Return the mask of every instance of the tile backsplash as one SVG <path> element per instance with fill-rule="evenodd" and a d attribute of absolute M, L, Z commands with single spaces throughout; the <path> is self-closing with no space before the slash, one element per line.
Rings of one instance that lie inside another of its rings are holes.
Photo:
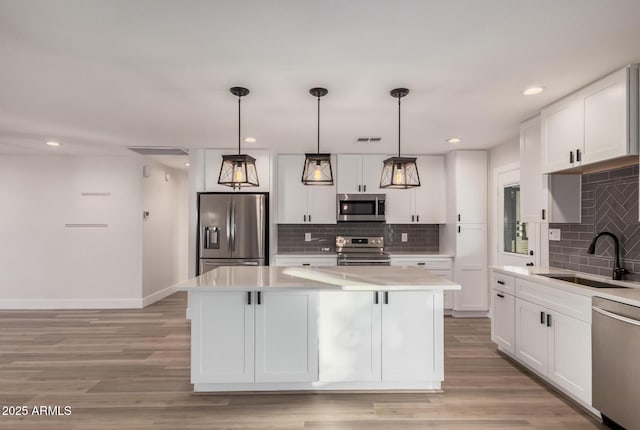
<path fill-rule="evenodd" d="M 602 231 L 610 231 L 618 237 L 621 243 L 621 265 L 631 272 L 624 279 L 640 281 L 640 223 L 638 219 L 639 166 L 633 166 L 609 171 L 582 175 L 582 222 L 578 224 L 551 224 L 549 228 L 559 228 L 561 232 L 561 241 L 549 241 L 549 266 L 608 276 L 612 274 L 614 247 L 612 239 L 604 236 L 598 240 L 595 255 L 589 255 L 586 251 L 595 234 Z"/>
<path fill-rule="evenodd" d="M 439 225 L 425 224 L 394 224 L 359 222 L 355 223 L 321 224 L 278 224 L 278 253 L 301 254 L 318 254 L 335 252 L 335 235 L 354 236 L 383 236 L 385 241 L 385 248 L 387 252 L 408 253 L 439 253 Z M 401 233 L 407 233 L 408 242 L 401 242 Z M 305 233 L 311 233 L 311 241 L 305 242 Z"/>

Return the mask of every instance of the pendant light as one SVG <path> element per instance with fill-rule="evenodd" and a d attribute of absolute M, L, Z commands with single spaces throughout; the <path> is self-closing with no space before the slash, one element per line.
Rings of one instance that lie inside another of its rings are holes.
<path fill-rule="evenodd" d="M 225 185 L 234 188 L 246 187 L 250 186 L 255 187 L 259 186 L 259 182 L 254 158 L 246 154 L 241 154 L 241 98 L 249 94 L 249 89 L 241 87 L 232 87 L 229 92 L 238 97 L 238 154 L 232 155 L 222 155 L 223 160 L 218 180 L 218 184 Z"/>
<path fill-rule="evenodd" d="M 331 161 L 331 154 L 327 153 L 320 153 L 320 98 L 328 94 L 328 90 L 324 88 L 313 88 L 309 90 L 310 94 L 317 98 L 317 149 L 317 153 L 305 153 L 305 162 L 302 175 L 302 183 L 305 185 L 333 185 L 333 181 Z"/>
<path fill-rule="evenodd" d="M 402 157 L 400 148 L 401 140 L 401 129 L 400 125 L 401 113 L 401 98 L 406 96 L 410 91 L 405 88 L 398 88 L 391 90 L 390 95 L 398 100 L 398 156 L 389 158 L 384 161 L 380 184 L 380 188 L 389 188 L 404 189 L 421 186 L 416 162 L 417 158 L 413 157 Z"/>

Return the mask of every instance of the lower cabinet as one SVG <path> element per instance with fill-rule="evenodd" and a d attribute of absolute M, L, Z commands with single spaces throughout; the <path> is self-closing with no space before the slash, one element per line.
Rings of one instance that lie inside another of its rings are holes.
<path fill-rule="evenodd" d="M 319 377 L 321 382 L 393 381 L 398 382 L 408 382 L 441 380 L 443 373 L 442 353 L 443 349 L 442 329 L 435 324 L 442 324 L 442 296 L 440 292 L 415 291 L 368 292 L 320 292 Z"/>
<path fill-rule="evenodd" d="M 513 295 L 498 289 L 492 289 L 492 295 L 491 299 L 492 309 L 492 329 L 491 331 L 492 341 L 499 345 L 501 349 L 511 354 L 515 354 L 515 299 Z"/>
<path fill-rule="evenodd" d="M 298 382 L 316 381 L 318 376 L 317 303 L 317 291 L 264 292 L 246 291 L 242 292 L 207 292 L 191 294 L 200 294 L 192 311 L 192 362 L 191 377 L 192 383 Z"/>
<path fill-rule="evenodd" d="M 391 258 L 391 266 L 417 266 L 422 267 L 435 275 L 443 277 L 445 279 L 454 281 L 453 262 L 451 257 L 424 257 L 414 256 L 392 255 Z M 449 315 L 454 306 L 455 291 L 444 291 L 444 308 Z"/>

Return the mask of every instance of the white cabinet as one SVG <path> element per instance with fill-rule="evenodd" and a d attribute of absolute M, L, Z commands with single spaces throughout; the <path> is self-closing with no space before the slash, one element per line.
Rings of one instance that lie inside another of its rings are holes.
<path fill-rule="evenodd" d="M 342 194 L 367 193 L 380 193 L 381 189 L 379 188 L 380 180 L 383 164 L 383 160 L 387 158 L 383 155 L 339 154 L 337 158 L 337 193 Z"/>
<path fill-rule="evenodd" d="M 237 148 L 233 149 L 209 149 L 205 150 L 204 161 L 204 167 L 205 191 L 210 192 L 227 192 L 232 191 L 230 187 L 218 184 L 218 179 L 222 162 L 222 155 L 237 154 Z M 259 187 L 245 187 L 235 190 L 239 192 L 270 192 L 270 155 L 268 150 L 251 149 L 247 151 L 242 152 L 247 153 L 256 159 L 256 168 L 258 175 Z"/>
<path fill-rule="evenodd" d="M 447 154 L 446 163 L 447 176 L 446 181 L 446 188 L 450 191 L 447 200 L 447 222 L 472 223 L 486 223 L 487 211 L 487 151 L 455 151 Z"/>
<path fill-rule="evenodd" d="M 337 258 L 335 254 L 331 255 L 275 255 L 273 265 L 276 266 L 337 266 Z"/>
<path fill-rule="evenodd" d="M 387 196 L 387 223 L 398 224 L 418 223 L 423 224 L 440 224 L 446 222 L 446 197 L 444 156 L 417 156 L 417 165 L 421 183 L 420 187 L 409 189 L 392 189 L 386 190 Z"/>
<path fill-rule="evenodd" d="M 514 296 L 503 291 L 492 288 L 492 294 L 491 298 L 492 306 L 492 341 L 498 345 L 502 350 L 511 354 L 515 354 L 515 300 Z"/>
<path fill-rule="evenodd" d="M 461 285 L 462 289 L 456 292 L 455 297 L 454 313 L 468 311 L 488 311 L 487 264 L 486 239 L 486 224 L 465 224 L 461 223 L 457 225 L 455 268 L 455 281 Z"/>
<path fill-rule="evenodd" d="M 331 186 L 305 186 L 301 180 L 305 155 L 278 155 L 277 180 L 278 187 L 277 200 L 277 219 L 280 224 L 301 224 L 305 223 L 320 224 L 335 224 L 337 219 L 336 212 L 336 190 L 335 183 Z M 336 165 L 336 159 L 332 156 L 332 164 Z"/>
<path fill-rule="evenodd" d="M 547 341 L 548 331 L 546 325 L 546 315 L 542 306 L 517 298 L 515 306 L 516 330 L 516 357 L 526 365 L 542 375 L 546 375 L 548 358 L 547 349 Z"/>
<path fill-rule="evenodd" d="M 531 222 L 579 223 L 581 218 L 581 175 L 548 175 L 542 173 L 541 160 L 540 116 L 536 116 L 520 125 L 520 180 L 522 221 Z"/>
<path fill-rule="evenodd" d="M 244 291 L 240 292 L 210 292 L 194 293 L 192 315 L 192 339 L 202 339 L 192 342 L 192 361 L 191 380 L 193 384 L 271 382 L 305 382 L 317 380 L 317 291 L 272 292 L 264 293 Z"/>
<path fill-rule="evenodd" d="M 454 281 L 453 262 L 451 257 L 411 256 L 403 255 L 391 255 L 390 262 L 391 266 L 417 266 L 422 267 L 426 270 L 435 275 L 451 281 Z M 455 292 L 453 291 L 444 291 L 443 303 L 444 309 L 449 311 L 453 309 Z"/>
<path fill-rule="evenodd" d="M 615 72 L 542 110 L 541 116 L 542 128 L 542 173 L 550 173 L 638 154 L 638 65 L 631 65 Z"/>
<path fill-rule="evenodd" d="M 291 291 L 289 292 L 265 292 L 257 299 L 255 309 L 255 382 L 307 382 L 316 381 L 318 377 L 317 299 L 317 291 Z"/>
<path fill-rule="evenodd" d="M 442 296 L 440 292 L 424 291 L 414 291 L 370 292 L 320 292 L 320 382 L 380 381 L 385 382 L 408 382 L 440 380 L 443 374 L 443 365 L 440 352 L 443 346 L 441 323 Z"/>

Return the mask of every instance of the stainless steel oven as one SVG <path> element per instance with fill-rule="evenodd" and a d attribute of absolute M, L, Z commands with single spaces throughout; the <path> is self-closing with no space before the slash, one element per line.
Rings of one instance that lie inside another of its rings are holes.
<path fill-rule="evenodd" d="M 337 216 L 337 221 L 341 222 L 358 221 L 374 221 L 385 222 L 385 194 L 338 194 L 336 198 Z"/>
<path fill-rule="evenodd" d="M 362 266 L 381 265 L 390 266 L 390 256 L 384 250 L 384 241 L 383 237 L 354 237 L 336 236 L 336 242 L 337 262 L 338 266 Z"/>

